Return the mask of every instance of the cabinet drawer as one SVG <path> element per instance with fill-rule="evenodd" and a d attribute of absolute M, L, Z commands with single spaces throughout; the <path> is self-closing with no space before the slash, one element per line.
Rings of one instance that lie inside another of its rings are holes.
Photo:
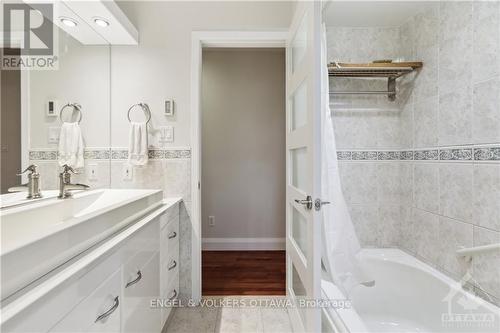
<path fill-rule="evenodd" d="M 162 253 L 167 253 L 173 250 L 178 247 L 179 241 L 179 222 L 177 217 L 177 219 L 170 221 L 165 228 L 162 229 L 160 239 L 161 244 L 160 246 Z"/>
<path fill-rule="evenodd" d="M 179 274 L 179 265 L 180 267 L 179 258 L 179 249 L 177 246 L 174 250 L 172 250 L 165 255 L 162 259 L 160 265 L 160 276 L 161 280 L 160 285 L 161 291 L 165 291 L 165 290 Z"/>
<path fill-rule="evenodd" d="M 103 283 L 89 296 L 79 304 L 66 316 L 49 331 L 51 332 L 120 332 L 120 310 L 122 280 L 121 275 L 121 270 L 119 269 Z M 100 315 L 104 318 L 98 320 Z"/>
<path fill-rule="evenodd" d="M 140 275 L 136 273 L 134 279 L 128 281 L 124 281 L 123 304 L 123 309 L 122 332 L 153 332 L 157 333 L 160 332 L 160 322 L 161 314 L 160 309 L 154 308 L 150 306 L 151 300 L 160 298 L 159 277 L 159 253 L 156 253 L 149 261 L 143 262 L 143 266 L 140 269 Z"/>
<path fill-rule="evenodd" d="M 163 228 L 172 220 L 179 217 L 179 203 L 177 203 L 165 211 L 160 217 L 160 227 Z"/>
<path fill-rule="evenodd" d="M 149 224 L 140 230 L 128 240 L 122 250 L 124 259 L 126 261 L 135 258 L 138 253 L 150 253 L 148 258 L 153 256 L 156 251 L 157 253 L 159 246 L 159 223 L 156 221 Z"/>
<path fill-rule="evenodd" d="M 115 273 L 122 266 L 120 253 L 115 252 L 110 256 L 105 258 L 94 266 L 89 267 L 87 272 L 74 281 L 69 283 L 64 283 L 39 300 L 7 322 L 2 327 L 2 332 L 46 332 L 53 327 L 74 308 L 78 306 Z"/>
<path fill-rule="evenodd" d="M 163 300 L 168 300 L 173 301 L 179 298 L 179 280 L 177 275 L 175 279 L 165 290 L 162 296 Z M 161 312 L 161 321 L 162 327 L 163 327 L 168 318 L 173 307 L 162 307 Z"/>

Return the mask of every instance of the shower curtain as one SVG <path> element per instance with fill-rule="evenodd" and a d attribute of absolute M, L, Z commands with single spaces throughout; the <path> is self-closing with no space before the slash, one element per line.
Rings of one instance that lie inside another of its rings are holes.
<path fill-rule="evenodd" d="M 323 217 L 323 263 L 330 278 L 347 296 L 353 287 L 360 284 L 368 285 L 373 284 L 360 267 L 357 256 L 360 247 L 341 188 L 332 118 L 330 107 L 329 84 L 327 64 L 327 52 L 326 29 L 323 24 L 321 57 L 322 71 L 321 75 L 322 101 L 322 136 L 323 140 L 322 153 L 322 199 L 331 203 L 322 207 Z"/>

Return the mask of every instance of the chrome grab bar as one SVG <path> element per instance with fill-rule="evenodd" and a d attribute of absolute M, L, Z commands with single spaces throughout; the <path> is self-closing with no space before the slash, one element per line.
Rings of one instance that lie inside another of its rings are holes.
<path fill-rule="evenodd" d="M 125 288 L 127 288 L 139 282 L 142 278 L 142 274 L 140 270 L 138 270 L 137 273 L 137 278 L 131 281 L 126 284 Z"/>
<path fill-rule="evenodd" d="M 472 260 L 472 257 L 476 255 L 500 250 L 500 243 L 496 243 L 498 244 L 491 244 L 468 248 L 463 248 L 456 251 L 457 255 L 461 257 L 463 257 L 468 261 Z"/>
<path fill-rule="evenodd" d="M 118 308 L 119 304 L 119 298 L 117 295 L 114 300 L 114 303 L 112 307 L 108 310 L 96 318 L 95 323 L 104 319 L 109 316 Z"/>

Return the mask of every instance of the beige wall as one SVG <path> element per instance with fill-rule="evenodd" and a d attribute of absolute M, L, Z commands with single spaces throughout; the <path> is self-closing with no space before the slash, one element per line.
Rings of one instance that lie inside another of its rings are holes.
<path fill-rule="evenodd" d="M 285 54 L 283 49 L 210 49 L 203 52 L 202 95 L 202 227 L 204 238 L 281 238 L 285 236 Z M 215 216 L 215 226 L 209 226 L 207 218 L 211 215 Z"/>

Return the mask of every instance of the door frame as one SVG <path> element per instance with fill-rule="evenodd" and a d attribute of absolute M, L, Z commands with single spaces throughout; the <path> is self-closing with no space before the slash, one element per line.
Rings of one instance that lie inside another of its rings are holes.
<path fill-rule="evenodd" d="M 216 48 L 230 47 L 233 48 L 285 48 L 289 34 L 288 30 L 273 30 L 271 31 L 196 31 L 192 32 L 191 41 L 191 85 L 190 89 L 191 131 L 191 219 L 192 226 L 191 241 L 192 298 L 194 302 L 198 303 L 201 299 L 201 271 L 202 267 L 201 258 L 202 247 L 201 190 L 200 184 L 201 180 L 201 83 L 202 57 L 202 49 L 207 47 Z"/>
<path fill-rule="evenodd" d="M 21 169 L 27 168 L 29 161 L 30 137 L 29 133 L 30 127 L 30 115 L 29 111 L 30 107 L 29 103 L 30 99 L 30 69 L 19 69 L 21 82 L 20 84 L 21 102 L 21 143 Z M 11 47 L 17 47 L 21 48 L 23 44 L 23 37 L 21 33 L 13 32 L 9 42 Z M 22 174 L 20 182 L 23 183 L 27 183 L 27 174 Z M 6 43 L 2 35 L 0 38 L 0 47 L 4 47 Z M 22 170 L 19 170 L 20 173 Z"/>

